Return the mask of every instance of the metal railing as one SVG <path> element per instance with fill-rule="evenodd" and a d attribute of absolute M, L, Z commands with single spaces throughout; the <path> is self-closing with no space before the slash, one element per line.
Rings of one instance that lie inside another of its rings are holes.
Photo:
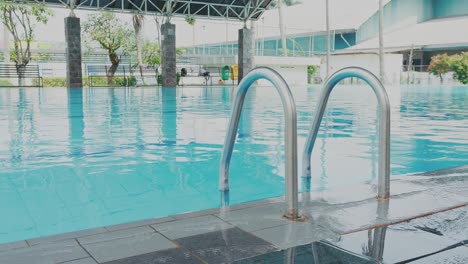
<path fill-rule="evenodd" d="M 378 184 L 378 199 L 388 199 L 390 194 L 390 105 L 387 93 L 384 87 L 378 78 L 370 72 L 364 69 L 357 67 L 349 67 L 341 70 L 332 75 L 326 82 L 323 90 L 319 99 L 315 117 L 310 127 L 310 131 L 307 140 L 303 153 L 302 168 L 302 176 L 310 181 L 311 173 L 311 156 L 314 145 L 330 94 L 334 87 L 341 81 L 346 78 L 353 77 L 363 80 L 371 87 L 376 95 L 380 109 L 379 124 L 379 161 Z"/>
<path fill-rule="evenodd" d="M 297 162 L 297 122 L 296 105 L 288 85 L 282 77 L 275 71 L 266 67 L 260 67 L 252 70 L 243 78 L 238 87 L 233 106 L 222 155 L 220 162 L 219 181 L 219 187 L 221 192 L 221 199 L 228 199 L 229 195 L 229 166 L 236 137 L 243 105 L 247 91 L 256 80 L 265 79 L 271 82 L 275 87 L 280 96 L 284 110 L 286 127 L 285 132 L 285 143 L 286 151 L 285 155 L 286 161 L 285 172 L 285 176 L 287 211 L 284 216 L 289 219 L 293 220 L 297 220 L 301 218 L 298 211 L 298 195 Z"/>

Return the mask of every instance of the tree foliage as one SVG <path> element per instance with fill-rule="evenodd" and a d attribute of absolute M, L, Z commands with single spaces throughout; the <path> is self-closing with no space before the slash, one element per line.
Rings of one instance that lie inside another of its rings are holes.
<path fill-rule="evenodd" d="M 468 84 L 468 52 L 461 52 L 463 53 L 450 56 L 446 54 L 440 54 L 432 57 L 431 62 L 429 66 L 428 71 L 435 75 L 440 77 L 442 83 L 442 75 L 450 71 L 453 71 L 453 79 L 457 80 L 463 84 Z"/>
<path fill-rule="evenodd" d="M 317 70 L 317 66 L 315 65 L 310 65 L 308 66 L 307 67 L 307 71 L 309 75 L 313 75 L 315 74 Z"/>
<path fill-rule="evenodd" d="M 149 66 L 157 68 L 161 64 L 160 51 L 159 46 L 157 43 L 148 41 L 143 45 L 142 50 L 143 63 Z"/>
<path fill-rule="evenodd" d="M 195 17 L 189 16 L 185 18 L 186 23 L 192 26 L 194 26 L 196 22 L 196 19 L 194 18 Z"/>
<path fill-rule="evenodd" d="M 296 5 L 302 3 L 302 1 L 298 0 L 275 0 L 271 3 L 270 8 L 276 8 L 278 6 L 278 2 L 281 1 L 282 1 L 282 4 L 283 2 L 285 6 L 289 6 Z"/>
<path fill-rule="evenodd" d="M 180 48 L 176 48 L 176 56 L 181 56 L 185 53 L 185 49 Z"/>
<path fill-rule="evenodd" d="M 83 30 L 85 39 L 89 39 L 98 43 L 102 49 L 107 51 L 111 64 L 112 64 L 107 73 L 109 83 L 110 84 L 120 62 L 120 55 L 126 55 L 136 50 L 135 42 L 135 38 L 128 37 L 133 35 L 132 29 L 130 25 L 119 20 L 114 13 L 104 12 L 100 13 L 92 14 L 88 15 L 87 21 L 83 23 Z"/>
<path fill-rule="evenodd" d="M 453 78 L 459 81 L 463 84 L 468 84 L 468 52 L 464 52 L 459 55 L 456 55 L 452 56 L 451 61 L 451 69 L 454 71 Z"/>
<path fill-rule="evenodd" d="M 434 75 L 439 76 L 440 79 L 442 83 L 442 79 L 443 81 L 442 75 L 450 71 L 451 67 L 450 62 L 450 58 L 446 53 L 444 54 L 439 54 L 431 58 L 431 62 L 428 68 L 428 71 Z"/>
<path fill-rule="evenodd" d="M 4 25 L 13 38 L 13 44 L 14 50 L 11 52 L 13 56 L 11 58 L 15 63 L 19 69 L 27 65 L 31 60 L 31 43 L 34 39 L 34 32 L 37 24 L 46 24 L 51 16 L 53 16 L 53 12 L 48 9 L 43 5 L 39 4 L 19 5 L 15 4 L 10 0 L 0 0 L 0 20 Z"/>

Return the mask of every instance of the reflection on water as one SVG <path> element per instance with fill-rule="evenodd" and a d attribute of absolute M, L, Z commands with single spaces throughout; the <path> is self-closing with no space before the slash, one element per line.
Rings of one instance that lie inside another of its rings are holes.
<path fill-rule="evenodd" d="M 347 234 L 325 241 L 321 241 L 273 252 L 234 262 L 238 264 L 301 264 L 306 263 L 321 264 L 350 263 L 363 264 L 392 263 L 403 264 L 407 263 L 424 264 L 452 263 L 457 264 L 468 264 L 468 249 L 465 245 L 468 241 L 468 235 L 466 231 L 466 222 L 468 218 L 468 207 L 462 207 L 457 209 L 438 213 L 429 216 L 418 218 L 402 223 L 378 227 L 373 229 Z M 376 219 L 367 219 L 371 222 L 378 219 L 388 219 L 389 202 L 379 202 L 377 208 Z M 286 233 L 285 238 L 290 235 Z"/>
<path fill-rule="evenodd" d="M 365 256 L 377 263 L 416 263 L 420 264 L 441 263 L 454 263 L 458 264 L 467 263 L 468 259 L 468 249 L 466 245 L 468 238 L 466 230 L 466 221 L 468 218 L 468 208 L 464 207 L 461 208 L 439 213 L 425 217 L 418 218 L 405 222 L 388 226 L 384 226 L 365 231 L 344 235 L 338 240 L 330 243 L 345 252 Z M 389 209 L 381 208 L 383 209 L 378 215 L 379 219 L 382 217 L 382 213 Z"/>
<path fill-rule="evenodd" d="M 8 241 L 185 212 L 219 206 L 218 179 L 218 165 L 227 126 L 231 102 L 231 87 L 170 89 L 152 88 L 118 89 L 0 89 L 0 199 L 5 214 L 15 217 L 0 219 L 0 242 Z M 467 88 L 461 87 L 421 88 L 403 86 L 400 90 L 391 91 L 392 105 L 392 174 L 396 175 L 464 165 L 468 157 Z M 376 105 L 374 95 L 368 87 L 337 87 L 332 94 L 312 157 L 312 191 L 323 190 L 353 183 L 375 180 L 377 166 Z M 231 204 L 282 195 L 284 171 L 284 121 L 280 99 L 272 87 L 258 87 L 248 92 L 231 163 Z M 298 87 L 293 89 L 298 111 L 298 140 L 300 153 L 304 144 L 320 90 L 316 87 Z"/>
<path fill-rule="evenodd" d="M 303 263 L 312 264 L 346 264 L 350 263 L 355 264 L 376 264 L 380 263 L 370 258 L 344 250 L 331 244 L 324 242 L 315 242 L 311 244 L 295 247 L 247 259 L 240 260 L 233 263 L 238 264 L 305 264 Z"/>

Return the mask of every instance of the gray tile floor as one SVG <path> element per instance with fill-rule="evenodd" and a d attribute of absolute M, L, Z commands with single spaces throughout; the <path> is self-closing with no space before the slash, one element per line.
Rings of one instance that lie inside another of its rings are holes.
<path fill-rule="evenodd" d="M 0 264 L 57 263 L 85 264 L 92 263 L 160 263 L 171 259 L 181 263 L 213 263 L 234 262 L 243 257 L 258 255 L 271 251 L 277 252 L 293 247 L 308 244 L 324 239 L 339 241 L 343 235 L 356 233 L 384 225 L 393 224 L 443 211 L 456 212 L 456 208 L 460 208 L 468 205 L 468 198 L 466 194 L 468 187 L 468 167 L 453 169 L 392 179 L 392 198 L 387 202 L 378 202 L 375 198 L 374 187 L 367 185 L 354 186 L 325 192 L 301 195 L 300 207 L 302 212 L 309 219 L 305 222 L 291 222 L 280 217 L 284 211 L 284 205 L 281 198 L 270 199 L 262 201 L 233 206 L 223 209 L 209 210 L 158 219 L 153 219 L 29 240 L 0 245 Z M 467 233 L 466 218 L 458 232 Z"/>
<path fill-rule="evenodd" d="M 333 239 L 290 248 L 261 255 L 235 262 L 237 264 L 280 264 L 287 263 L 296 264 L 328 263 L 332 264 L 343 263 L 395 263 L 454 264 L 463 264 L 468 263 L 468 230 L 466 226 L 468 219 L 468 207 L 465 207 L 438 213 L 404 222 L 340 236 L 340 239 Z"/>
<path fill-rule="evenodd" d="M 300 246 L 258 256 L 234 262 L 236 264 L 282 264 L 286 263 L 291 264 L 370 264 L 378 264 L 378 262 L 367 257 L 348 253 L 327 243 L 321 242 L 315 242 L 311 244 Z"/>
<path fill-rule="evenodd" d="M 446 211 L 400 223 L 344 235 L 337 241 L 329 241 L 338 247 L 356 254 L 371 256 L 386 263 L 405 263 L 415 259 L 415 263 L 468 263 L 468 247 L 464 246 L 468 241 L 468 228 L 466 224 L 468 220 L 468 206 L 457 209 Z M 435 261 L 445 258 L 445 261 Z"/>
<path fill-rule="evenodd" d="M 106 263 L 107 264 L 168 264 L 172 263 L 183 264 L 203 264 L 202 260 L 193 255 L 186 249 L 176 248 L 177 249 L 172 249 L 154 252 L 150 253 L 122 259 Z"/>
<path fill-rule="evenodd" d="M 277 250 L 277 248 L 271 244 L 253 235 L 238 228 L 232 228 L 178 239 L 175 241 L 183 247 L 188 249 L 196 256 L 201 259 L 206 263 L 231 263 L 238 260 L 259 255 Z"/>

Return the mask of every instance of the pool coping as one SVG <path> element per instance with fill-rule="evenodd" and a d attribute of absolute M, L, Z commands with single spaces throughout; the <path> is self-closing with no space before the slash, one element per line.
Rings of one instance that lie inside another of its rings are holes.
<path fill-rule="evenodd" d="M 218 214 L 223 209 L 219 208 L 213 208 L 196 211 L 183 213 L 162 217 L 146 219 L 111 225 L 92 228 L 46 236 L 15 241 L 0 244 L 0 252 L 5 251 L 4 248 L 16 249 L 23 248 L 45 243 L 55 242 L 68 239 L 79 238 L 99 234 L 121 230 L 170 222 L 203 216 Z M 275 203 L 282 203 L 283 199 L 280 197 L 275 197 L 273 198 L 269 198 L 262 200 L 227 206 L 225 210 L 233 211 L 250 208 Z"/>
<path fill-rule="evenodd" d="M 409 199 L 427 199 L 431 197 L 442 203 L 427 208 L 417 209 L 413 212 L 405 212 L 392 216 L 382 218 L 372 222 L 375 212 L 373 212 L 375 206 L 380 206 L 372 194 L 365 191 L 361 192 L 358 190 L 373 190 L 372 185 L 353 185 L 352 189 L 356 189 L 358 193 L 354 197 L 342 196 L 341 189 L 335 190 L 330 190 L 319 193 L 300 193 L 300 208 L 307 212 L 309 218 L 316 220 L 334 213 L 338 213 L 337 218 L 350 213 L 350 209 L 364 207 L 371 212 L 368 219 L 361 218 L 352 220 L 358 222 L 363 220 L 368 221 L 363 225 L 355 225 L 351 222 L 333 223 L 338 225 L 327 227 L 327 223 L 318 221 L 310 224 L 319 227 L 318 233 L 325 232 L 324 237 L 317 237 L 319 240 L 327 236 L 342 235 L 387 225 L 398 223 L 444 211 L 450 210 L 461 207 L 468 206 L 468 199 L 451 191 L 450 188 L 460 188 L 458 184 L 452 184 L 451 187 L 440 192 L 441 184 L 432 182 L 433 179 L 455 179 L 455 183 L 461 179 L 465 184 L 460 187 L 468 190 L 468 166 L 462 166 L 453 168 L 414 174 L 398 177 L 394 177 L 391 181 L 394 188 L 390 201 L 403 202 Z M 257 210 L 266 210 L 267 214 L 272 212 L 276 215 L 279 210 L 284 210 L 284 197 L 277 197 L 267 199 L 229 206 L 224 208 L 216 208 L 185 213 L 159 218 L 154 218 L 95 228 L 0 244 L 0 260 L 3 254 L 15 254 L 15 252 L 50 245 L 67 247 L 67 243 L 72 243 L 77 249 L 81 249 L 92 259 L 90 263 L 104 263 L 95 259 L 84 242 L 93 238 L 120 233 L 125 233 L 122 237 L 118 237 L 114 240 L 128 239 L 142 233 L 160 234 L 166 239 L 176 245 L 174 237 L 168 237 L 166 232 L 161 231 L 160 226 L 175 226 L 192 221 L 186 221 L 192 218 L 194 222 L 209 219 L 217 222 L 219 226 L 214 229 L 201 229 L 195 231 L 197 235 L 236 227 L 249 233 L 267 240 L 273 245 L 280 249 L 285 247 L 283 242 L 268 237 L 268 230 L 282 230 L 281 228 L 288 226 L 293 229 L 305 227 L 301 224 L 284 220 L 267 218 L 265 226 L 259 226 L 253 229 L 238 219 L 229 216 Z M 316 238 L 307 237 L 306 240 L 296 239 L 298 243 L 302 243 Z M 439 196 L 442 192 L 442 197 L 433 195 L 434 191 Z M 109 239 L 103 242 L 108 242 L 115 239 Z M 300 233 L 292 236 L 300 237 Z M 141 232 L 135 235 L 131 232 Z M 96 240 L 97 245 L 102 242 Z M 54 263 L 68 263 L 63 261 Z M 185 235 L 190 235 L 193 230 Z M 345 227 L 340 227 L 344 223 Z"/>

